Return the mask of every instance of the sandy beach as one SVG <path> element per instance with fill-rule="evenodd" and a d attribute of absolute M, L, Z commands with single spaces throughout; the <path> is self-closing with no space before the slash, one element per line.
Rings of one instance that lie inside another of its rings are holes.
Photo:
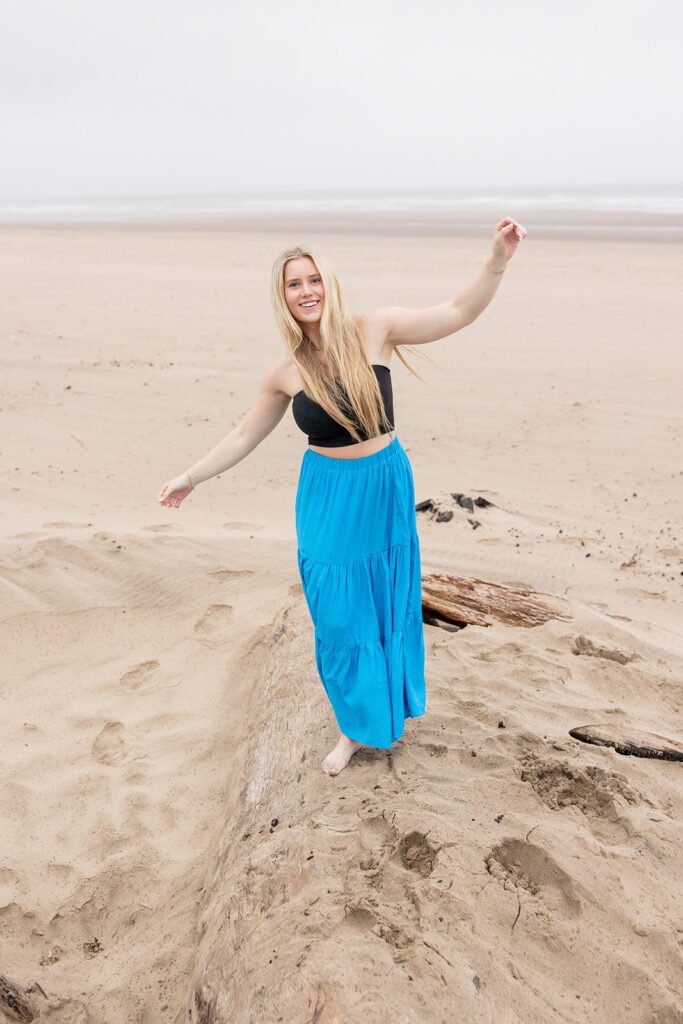
<path fill-rule="evenodd" d="M 249 410 L 263 370 L 283 352 L 269 305 L 269 267 L 284 246 L 309 242 L 331 260 L 355 313 L 381 305 L 425 306 L 454 296 L 478 271 L 503 210 L 490 213 L 490 230 L 412 231 L 346 217 L 343 232 L 317 222 L 226 225 L 5 226 L 0 239 L 3 517 L 0 544 L 3 740 L 0 758 L 0 971 L 23 986 L 39 983 L 34 1005 L 49 1024 L 277 1024 L 384 1024 L 676 1024 L 681 1021 L 681 763 L 633 757 L 573 740 L 568 729 L 598 721 L 683 740 L 680 715 L 683 672 L 683 506 L 680 248 L 628 220 L 623 236 L 552 234 L 553 218 L 521 219 L 528 232 L 492 303 L 476 322 L 448 339 L 401 351 L 426 384 L 392 359 L 396 432 L 412 463 L 417 502 L 432 497 L 455 513 L 447 523 L 418 512 L 422 569 L 523 586 L 566 599 L 571 615 L 533 628 L 469 626 L 455 633 L 425 623 L 427 711 L 390 751 L 363 749 L 336 779 L 319 769 L 338 732 L 314 665 L 313 633 L 297 571 L 294 496 L 306 440 L 288 413 L 246 461 L 200 486 L 177 510 L 158 506 L 158 488 L 209 450 Z M 451 495 L 457 492 L 489 499 L 476 528 Z"/>

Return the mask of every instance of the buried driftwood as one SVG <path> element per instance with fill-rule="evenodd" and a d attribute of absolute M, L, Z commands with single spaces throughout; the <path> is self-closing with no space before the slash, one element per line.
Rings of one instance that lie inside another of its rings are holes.
<path fill-rule="evenodd" d="M 612 747 L 620 754 L 677 761 L 683 761 L 683 744 L 660 735 L 630 728 L 601 724 L 599 725 L 588 725 L 571 729 L 569 733 L 572 737 L 590 744 Z"/>
<path fill-rule="evenodd" d="M 523 700 L 525 677 L 546 663 L 545 643 L 528 657 L 503 694 L 487 663 L 471 662 L 474 678 L 458 679 L 450 660 L 432 663 L 449 671 L 453 684 L 432 686 L 428 714 L 408 723 L 403 737 L 389 749 L 360 749 L 340 777 L 328 777 L 320 771 L 323 757 L 340 735 L 312 656 L 313 628 L 299 592 L 273 622 L 250 637 L 253 696 L 249 718 L 230 752 L 230 782 L 222 803 L 223 825 L 201 855 L 206 872 L 192 883 L 201 886 L 186 999 L 165 1021 L 187 1024 L 281 1024 L 449 1020 L 471 1024 L 549 1021 L 547 991 L 554 1006 L 576 1006 L 577 977 L 589 975 L 595 963 L 621 980 L 624 948 L 639 927 L 645 970 L 636 978 L 643 1005 L 655 1006 L 662 1022 L 677 1020 L 675 997 L 660 986 L 672 963 L 670 944 L 662 943 L 663 928 L 675 934 L 675 908 L 660 896 L 671 884 L 676 822 L 663 813 L 643 843 L 641 828 L 631 828 L 620 800 L 647 808 L 649 799 L 631 789 L 623 775 L 595 766 L 579 772 L 564 755 L 550 752 L 543 725 L 556 717 L 557 691 L 531 697 L 534 722 L 516 714 L 501 722 L 501 695 L 507 709 Z M 522 747 L 533 757 L 535 791 L 545 807 L 509 786 L 510 773 L 495 770 L 502 756 L 512 764 Z M 524 986 L 509 972 L 495 969 L 492 948 L 515 960 L 519 935 L 535 937 L 544 899 L 543 942 L 527 942 L 523 969 L 536 983 Z M 582 841 L 586 819 L 612 842 L 618 841 L 622 885 L 613 885 L 615 858 L 595 856 L 595 844 Z M 632 1020 L 633 988 L 617 985 L 607 994 L 603 1021 Z M 675 799 L 674 776 L 657 765 L 658 797 L 664 806 Z M 594 1016 L 566 1011 L 552 1020 L 594 1021 Z M 658 927 L 642 928 L 659 900 Z M 567 928 L 571 930 L 573 969 L 567 972 Z M 584 813 L 566 814 L 558 827 L 557 807 Z M 473 972 L 483 962 L 487 975 Z"/>
<path fill-rule="evenodd" d="M 27 991 L 0 972 L 0 1010 L 10 1021 L 31 1022 L 35 1020 L 35 1013 L 27 995 Z M 34 986 L 39 987 L 35 982 Z"/>
<path fill-rule="evenodd" d="M 489 626 L 494 622 L 523 627 L 533 627 L 552 619 L 570 619 L 571 615 L 561 610 L 568 607 L 564 599 L 550 595 L 541 595 L 528 588 L 492 583 L 474 578 L 469 578 L 441 573 L 430 573 L 422 575 L 422 599 L 423 619 L 432 624 L 448 627 L 445 623 L 457 626 L 470 625 Z"/>

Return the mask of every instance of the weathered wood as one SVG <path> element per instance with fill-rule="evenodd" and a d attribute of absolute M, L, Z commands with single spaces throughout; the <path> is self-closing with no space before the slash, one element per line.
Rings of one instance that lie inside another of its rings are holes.
<path fill-rule="evenodd" d="M 0 1009 L 11 1021 L 32 1022 L 35 1018 L 35 1013 L 24 989 L 0 972 Z"/>
<path fill-rule="evenodd" d="M 589 744 L 612 747 L 620 754 L 677 761 L 683 761 L 683 744 L 657 734 L 610 724 L 606 725 L 599 724 L 573 728 L 568 732 L 572 737 Z"/>
<path fill-rule="evenodd" d="M 533 627 L 552 619 L 569 619 L 568 604 L 564 599 L 551 595 L 541 595 L 529 588 L 523 588 L 441 573 L 431 573 L 422 575 L 422 603 L 423 615 L 439 618 L 458 625 L 466 624 L 488 626 L 497 621 L 509 625 L 524 627 Z"/>

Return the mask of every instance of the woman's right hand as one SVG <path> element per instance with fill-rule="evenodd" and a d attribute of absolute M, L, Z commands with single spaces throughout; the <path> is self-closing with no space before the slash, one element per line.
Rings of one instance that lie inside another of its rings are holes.
<path fill-rule="evenodd" d="M 165 483 L 160 490 L 158 497 L 158 501 L 163 505 L 167 507 L 178 507 L 186 496 L 195 489 L 186 473 L 185 473 Z"/>

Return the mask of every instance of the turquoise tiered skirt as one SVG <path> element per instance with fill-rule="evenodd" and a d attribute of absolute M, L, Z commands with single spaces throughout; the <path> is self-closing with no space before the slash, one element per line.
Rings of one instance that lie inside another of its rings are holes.
<path fill-rule="evenodd" d="M 424 641 L 421 602 L 421 569 L 412 468 L 397 435 L 386 447 L 366 457 L 343 459 L 325 456 L 308 448 L 303 455 L 295 503 L 299 572 L 315 631 L 315 655 L 318 672 L 342 734 L 367 746 L 387 748 L 403 734 L 405 718 L 424 715 L 426 698 Z"/>

